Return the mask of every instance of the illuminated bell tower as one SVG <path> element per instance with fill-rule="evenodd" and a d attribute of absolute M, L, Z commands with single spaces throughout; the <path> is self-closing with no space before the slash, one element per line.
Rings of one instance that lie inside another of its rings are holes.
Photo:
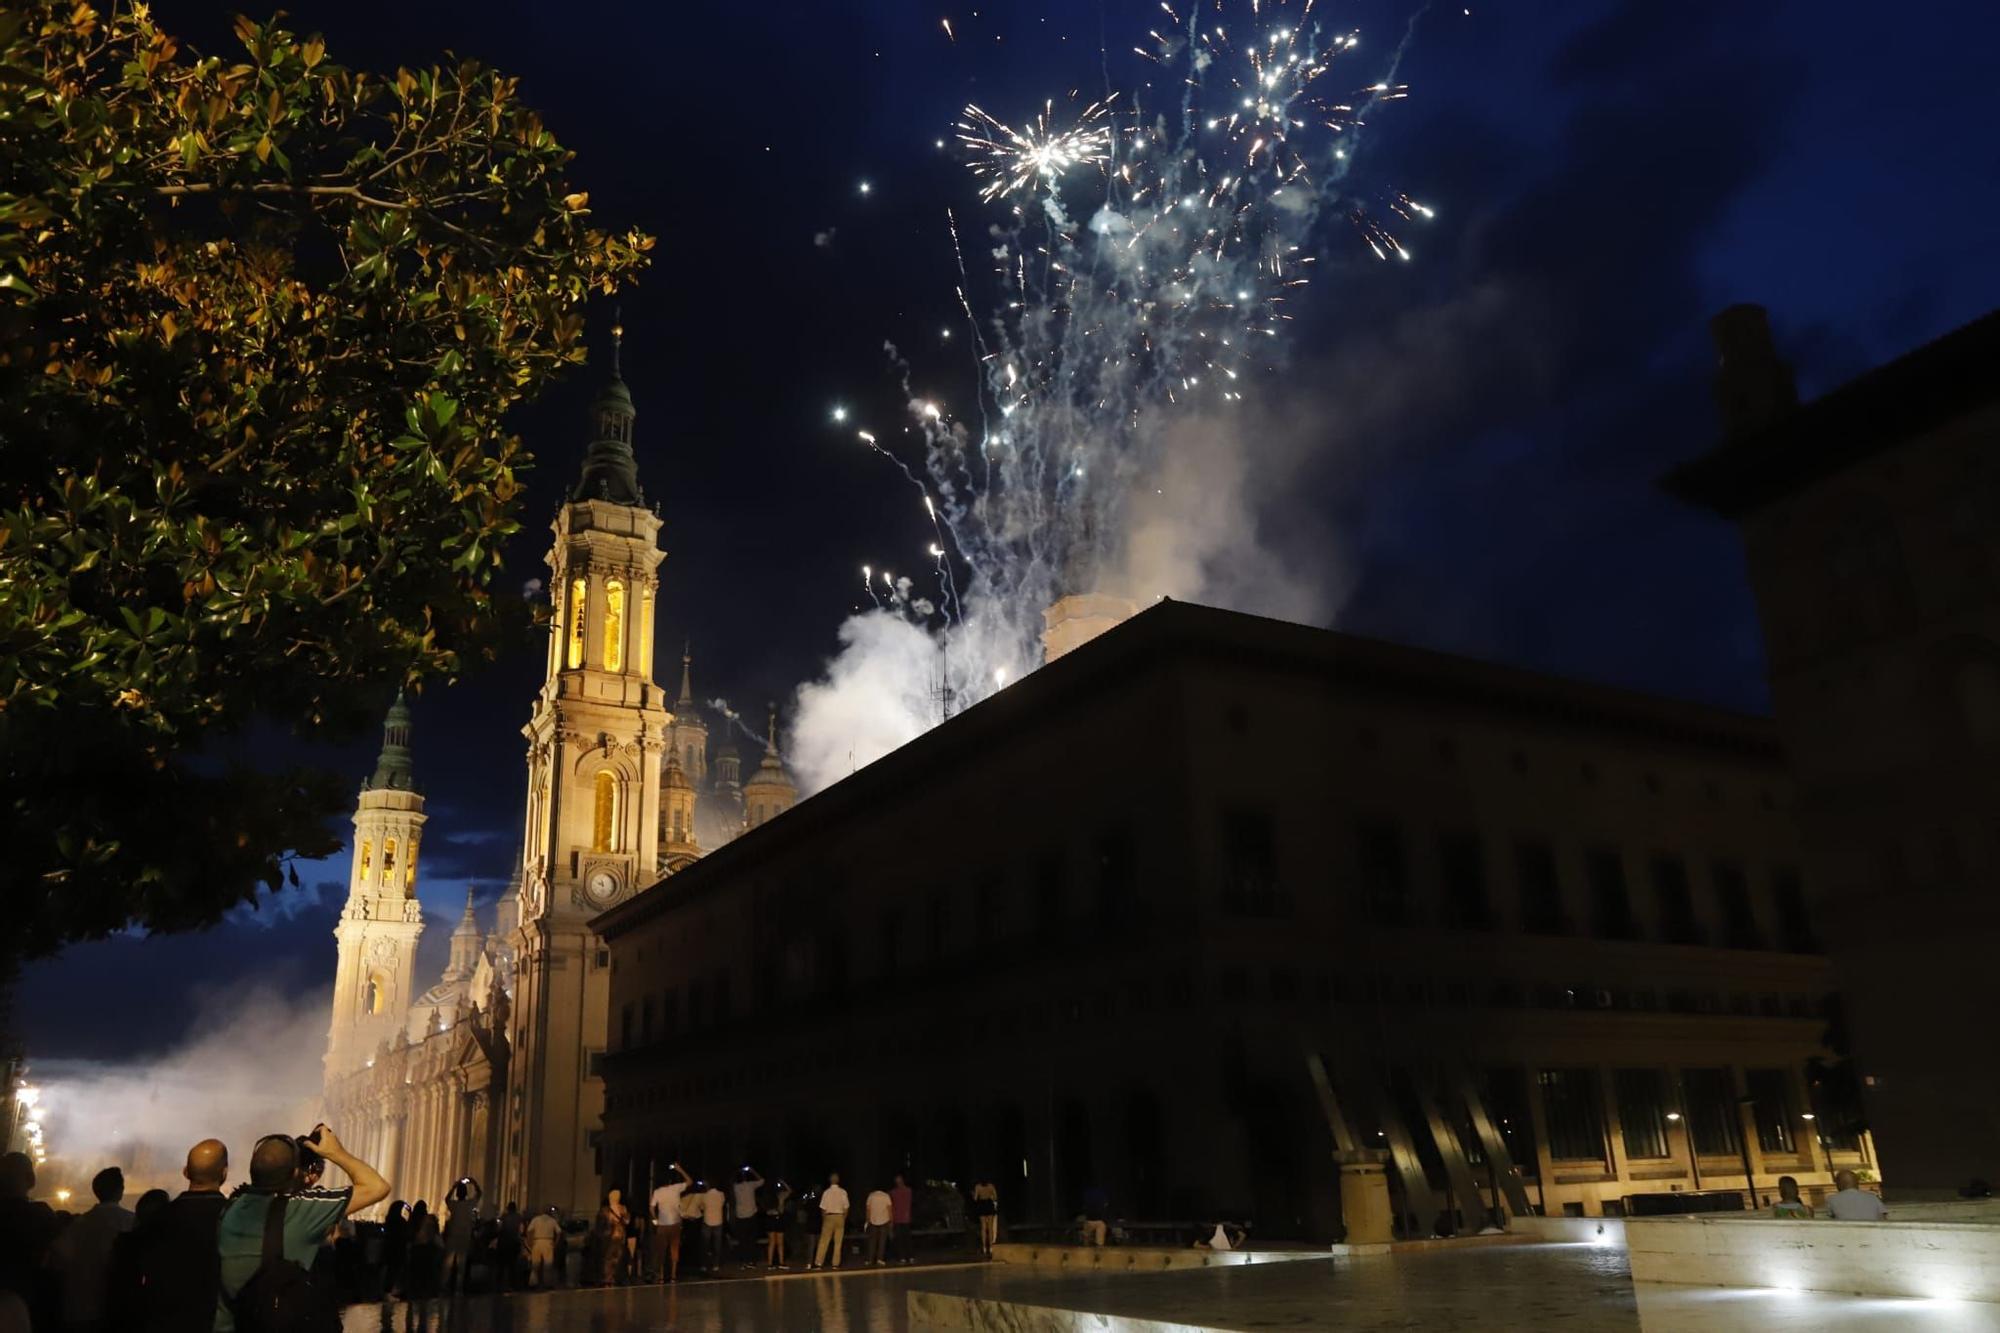
<path fill-rule="evenodd" d="M 504 1196 L 587 1211 L 599 1202 L 593 1137 L 601 1127 L 603 1087 L 595 1066 L 607 1034 L 608 976 L 605 951 L 586 925 L 592 917 L 656 880 L 660 870 L 661 769 L 672 719 L 653 677 L 654 610 L 657 598 L 661 519 L 643 502 L 632 445 L 635 408 L 618 368 L 620 329 L 613 327 L 612 377 L 593 404 L 594 431 L 578 483 L 555 519 L 549 561 L 553 615 L 545 678 L 526 727 L 528 779 L 508 1097 L 503 1128 Z"/>
<path fill-rule="evenodd" d="M 410 750 L 411 714 L 401 692 L 385 717 L 383 746 L 374 773 L 363 786 L 353 820 L 355 831 L 348 898 L 335 932 L 338 960 L 324 1071 L 329 1080 L 367 1064 L 381 1042 L 398 1032 L 416 992 L 414 981 L 415 954 L 423 923 L 415 888 L 420 836 L 425 819 L 423 798 L 414 788 Z"/>

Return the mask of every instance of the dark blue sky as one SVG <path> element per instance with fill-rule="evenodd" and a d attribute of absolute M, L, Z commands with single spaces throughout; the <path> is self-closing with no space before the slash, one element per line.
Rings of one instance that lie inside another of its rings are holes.
<path fill-rule="evenodd" d="M 1260 389 L 1272 409 L 1325 425 L 1323 446 L 1272 522 L 1291 558 L 1339 565 L 1352 587 L 1336 618 L 1343 627 L 1741 707 L 1763 707 L 1761 648 L 1733 532 L 1660 496 L 1652 479 L 1714 438 L 1705 317 L 1738 299 L 1765 303 L 1808 395 L 2000 305 L 2000 105 L 1989 57 L 2000 44 L 2000 6 L 1956 0 L 1892 8 L 1817 0 L 1490 0 L 1422 9 L 1401 75 L 1413 92 L 1372 124 L 1360 174 L 1438 206 L 1439 219 L 1410 238 L 1418 262 L 1388 267 L 1337 244 L 1309 298 L 1287 378 Z M 1158 16 L 1152 0 L 716 5 L 289 0 L 292 26 L 325 34 L 331 56 L 359 68 L 426 62 L 447 48 L 521 75 L 524 96 L 579 155 L 573 172 L 606 222 L 637 222 L 661 235 L 655 268 L 624 302 L 643 482 L 667 518 L 661 661 L 691 633 L 701 689 L 751 711 L 784 696 L 830 651 L 862 561 L 907 559 L 930 539 L 899 480 L 825 424 L 828 404 L 895 401 L 881 343 L 893 339 L 933 376 L 967 375 L 934 337 L 954 311 L 944 209 L 977 209 L 961 165 L 934 147 L 968 99 L 1013 118 L 1076 86 L 1093 93 Z M 174 1040 L 192 1012 L 191 990 L 269 974 L 297 993 L 326 984 L 339 889 L 317 903 L 307 893 L 195 938 L 95 945 L 29 971 L 20 1008 L 32 1053 L 113 1055 Z M 431 796 L 424 897 L 431 911 L 454 918 L 470 882 L 489 900 L 503 881 L 520 812 L 521 727 L 541 666 L 526 644 L 475 679 L 427 693 L 416 708 L 418 774 Z M 584 371 L 521 416 L 537 467 L 512 563 L 519 580 L 537 577 L 552 508 L 575 467 L 596 372 Z M 1419 5 L 1323 0 L 1316 12 L 1385 55 Z M 208 51 L 228 49 L 220 6 L 161 0 L 154 13 Z M 373 738 L 333 757 L 360 780 Z M 61 1003 L 86 978 L 101 1008 Z M 307 879 L 345 883 L 344 855 Z"/>

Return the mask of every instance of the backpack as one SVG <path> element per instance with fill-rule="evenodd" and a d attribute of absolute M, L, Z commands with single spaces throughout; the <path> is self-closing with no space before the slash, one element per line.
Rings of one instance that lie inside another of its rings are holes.
<path fill-rule="evenodd" d="M 238 1333 L 340 1333 L 340 1314 L 325 1291 L 313 1283 L 305 1267 L 284 1257 L 284 1216 L 288 1200 L 284 1195 L 273 1196 L 266 1210 L 260 1265 L 230 1303 Z"/>

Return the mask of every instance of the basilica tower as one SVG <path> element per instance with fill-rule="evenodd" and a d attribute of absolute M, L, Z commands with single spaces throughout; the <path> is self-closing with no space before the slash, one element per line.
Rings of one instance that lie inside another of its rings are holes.
<path fill-rule="evenodd" d="M 383 744 L 374 773 L 363 785 L 353 820 L 355 830 L 348 897 L 335 931 L 338 959 L 324 1071 L 329 1081 L 369 1062 L 381 1042 L 395 1035 L 414 996 L 415 952 L 424 925 L 415 890 L 420 833 L 425 822 L 424 799 L 414 788 L 410 749 L 411 715 L 400 692 L 385 719 Z"/>
<path fill-rule="evenodd" d="M 577 486 L 555 519 L 549 562 L 553 615 L 545 678 L 526 728 L 528 777 L 508 1096 L 503 1129 L 503 1196 L 587 1211 L 598 1202 L 593 1135 L 600 1128 L 603 1092 L 595 1065 L 607 1037 L 608 979 L 604 952 L 586 922 L 653 881 L 660 872 L 661 777 L 672 718 L 653 678 L 654 610 L 657 598 L 661 520 L 644 503 L 632 447 L 636 411 L 618 367 L 620 329 L 613 328 L 612 378 L 593 404 L 593 435 Z"/>

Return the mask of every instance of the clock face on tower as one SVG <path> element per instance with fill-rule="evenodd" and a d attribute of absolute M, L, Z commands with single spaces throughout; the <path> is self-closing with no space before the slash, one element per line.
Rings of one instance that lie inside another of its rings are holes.
<path fill-rule="evenodd" d="M 616 895 L 619 885 L 617 877 L 609 870 L 599 869 L 590 873 L 586 881 L 586 892 L 598 904 L 608 904 Z"/>

